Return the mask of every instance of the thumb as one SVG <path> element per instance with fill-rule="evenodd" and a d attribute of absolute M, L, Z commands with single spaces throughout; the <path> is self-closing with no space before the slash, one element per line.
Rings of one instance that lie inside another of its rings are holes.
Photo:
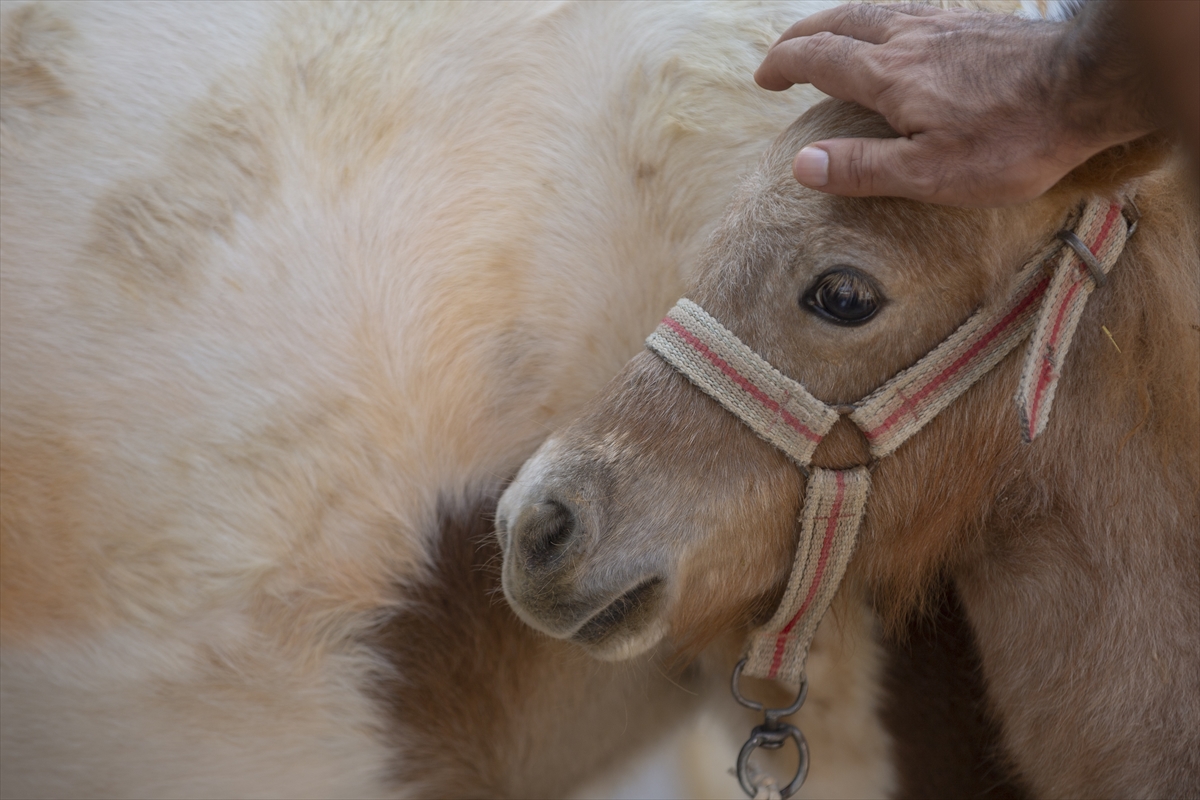
<path fill-rule="evenodd" d="M 797 180 L 807 187 L 834 194 L 848 196 L 894 196 L 929 201 L 938 191 L 940 182 L 934 174 L 920 167 L 920 152 L 912 140 L 904 138 L 877 139 L 849 138 L 821 141 L 805 146 L 795 157 L 792 169 Z"/>

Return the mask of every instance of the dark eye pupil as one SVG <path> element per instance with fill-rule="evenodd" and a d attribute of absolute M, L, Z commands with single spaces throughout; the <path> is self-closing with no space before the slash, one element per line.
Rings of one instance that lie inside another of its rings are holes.
<path fill-rule="evenodd" d="M 866 279 L 848 270 L 837 270 L 821 276 L 805 295 L 804 301 L 808 306 L 832 321 L 847 324 L 864 322 L 874 314 L 879 304 L 875 294 Z"/>

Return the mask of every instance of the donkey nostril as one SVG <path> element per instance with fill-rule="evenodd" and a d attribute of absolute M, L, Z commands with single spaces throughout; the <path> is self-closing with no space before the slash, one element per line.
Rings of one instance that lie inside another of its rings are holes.
<path fill-rule="evenodd" d="M 569 543 L 576 531 L 576 518 L 563 504 L 552 501 L 547 501 L 528 507 L 521 515 L 513 534 L 513 541 L 520 546 L 531 566 L 542 566 L 556 557 Z"/>

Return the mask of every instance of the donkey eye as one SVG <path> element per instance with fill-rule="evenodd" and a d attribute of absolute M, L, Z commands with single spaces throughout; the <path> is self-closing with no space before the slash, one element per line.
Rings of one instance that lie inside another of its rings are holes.
<path fill-rule="evenodd" d="M 830 270 L 818 277 L 801 298 L 803 304 L 825 318 L 842 325 L 856 325 L 867 321 L 875 314 L 881 304 L 882 296 L 874 287 L 869 278 L 852 268 L 841 267 Z"/>

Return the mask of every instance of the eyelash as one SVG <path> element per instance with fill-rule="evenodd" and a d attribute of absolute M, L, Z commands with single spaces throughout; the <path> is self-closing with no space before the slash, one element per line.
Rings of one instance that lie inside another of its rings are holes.
<path fill-rule="evenodd" d="M 802 304 L 825 319 L 839 325 L 850 326 L 862 324 L 873 318 L 883 304 L 883 298 L 870 279 L 857 270 L 844 267 L 830 270 L 818 277 L 802 296 Z M 831 292 L 845 295 L 857 305 L 867 306 L 865 313 L 847 312 L 846 306 L 850 304 L 843 301 L 841 310 L 833 307 L 835 298 L 828 297 Z"/>

